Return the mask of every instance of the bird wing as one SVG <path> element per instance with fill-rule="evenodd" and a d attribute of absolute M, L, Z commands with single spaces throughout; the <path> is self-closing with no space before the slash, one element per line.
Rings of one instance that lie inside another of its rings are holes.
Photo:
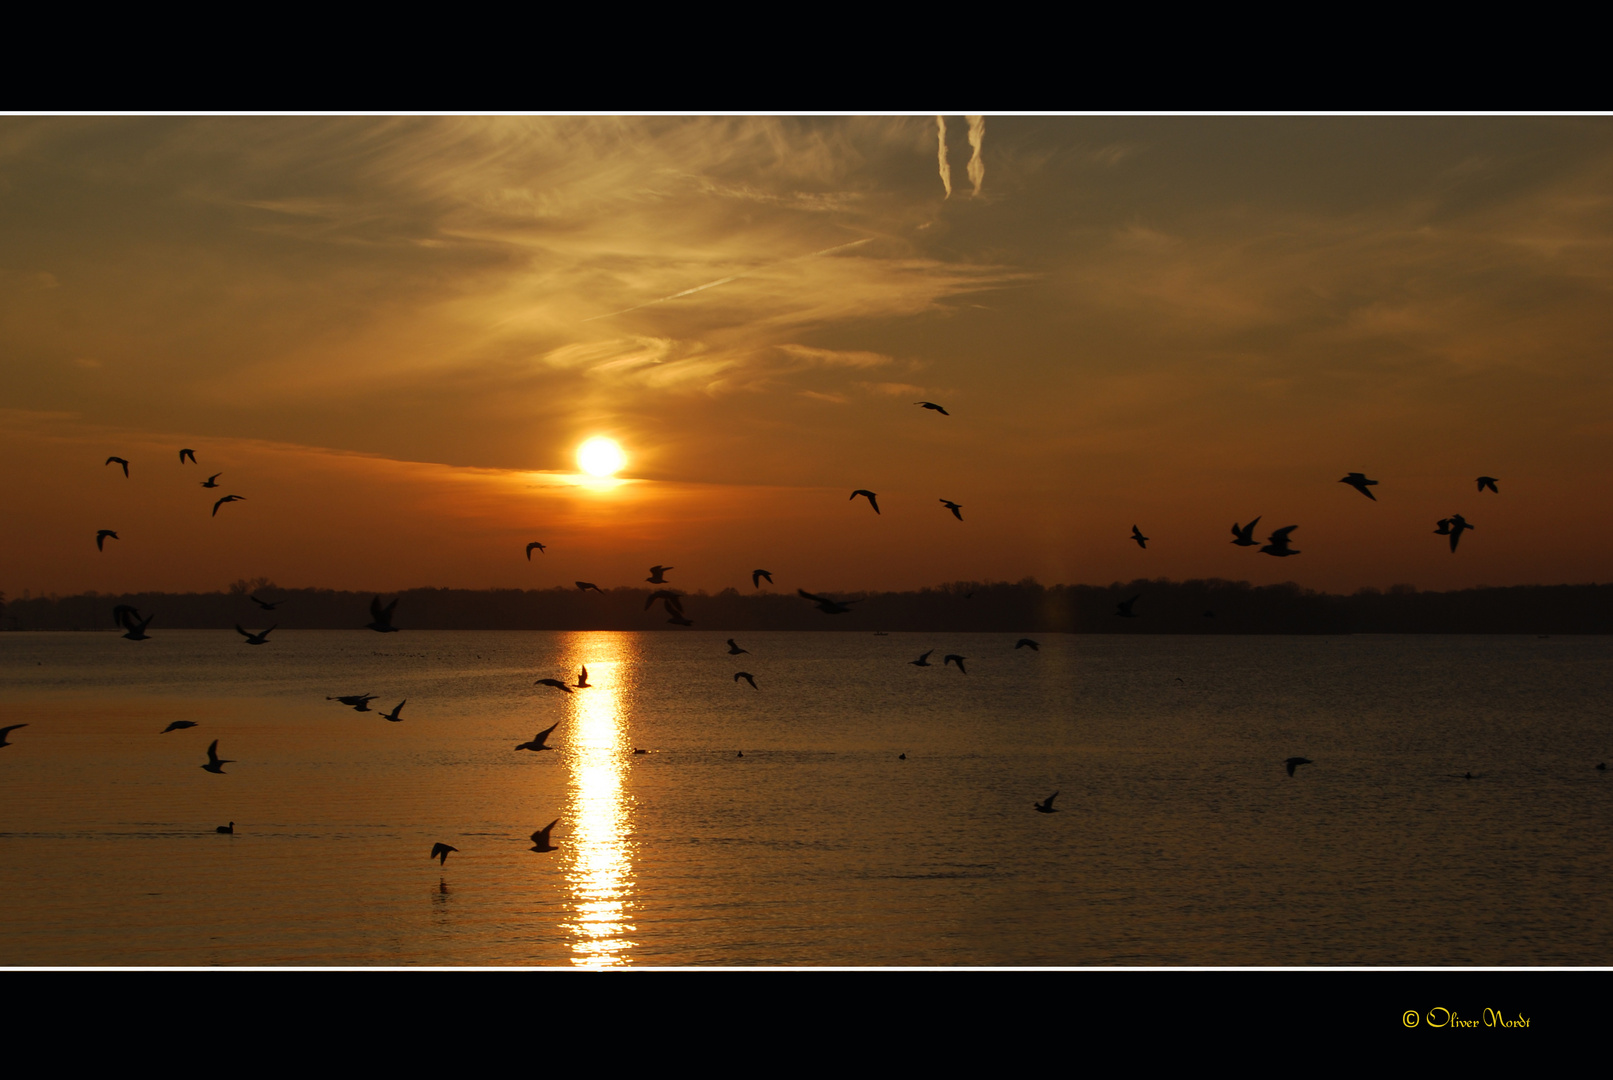
<path fill-rule="evenodd" d="M 216 751 L 218 741 L 216 738 L 209 746 L 207 751 L 210 763 L 217 764 L 220 760 Z"/>
<path fill-rule="evenodd" d="M 1296 525 L 1291 525 L 1274 531 L 1268 539 L 1270 543 L 1278 545 L 1287 545 L 1290 541 L 1290 534 L 1299 527 Z"/>
<path fill-rule="evenodd" d="M 531 836 L 532 841 L 536 844 L 548 845 L 549 836 L 551 831 L 560 819 L 556 819 L 542 829 L 534 832 Z"/>
<path fill-rule="evenodd" d="M 823 604 L 832 604 L 835 602 L 825 597 L 818 596 L 798 588 L 798 595 L 813 602 Z"/>
<path fill-rule="evenodd" d="M 250 638 L 255 636 L 244 630 L 240 624 L 236 624 L 237 631 L 244 636 Z"/>

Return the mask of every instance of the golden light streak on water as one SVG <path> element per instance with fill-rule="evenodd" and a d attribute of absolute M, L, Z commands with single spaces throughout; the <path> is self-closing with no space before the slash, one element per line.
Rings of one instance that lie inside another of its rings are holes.
<path fill-rule="evenodd" d="M 572 936 L 573 964 L 587 968 L 627 964 L 626 951 L 635 944 L 625 936 L 636 929 L 627 921 L 632 902 L 631 817 L 622 789 L 631 750 L 626 735 L 625 701 L 634 670 L 631 641 L 624 635 L 597 633 L 570 634 L 566 649 L 575 670 L 586 664 L 590 686 L 575 690 L 569 699 L 572 713 L 566 740 L 571 773 L 571 792 L 568 809 L 567 877 L 571 892 L 572 917 L 564 926 Z"/>

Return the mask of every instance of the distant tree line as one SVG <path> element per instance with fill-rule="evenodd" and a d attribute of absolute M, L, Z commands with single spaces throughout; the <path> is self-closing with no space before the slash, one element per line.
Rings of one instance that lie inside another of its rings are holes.
<path fill-rule="evenodd" d="M 728 631 L 777 630 L 919 631 L 924 632 L 1256 634 L 1422 633 L 1613 634 L 1613 585 L 1520 586 L 1425 593 L 1407 585 L 1343 595 L 1315 592 L 1292 583 L 1264 586 L 1221 580 L 1138 580 L 1123 584 L 1044 586 L 1028 578 L 1017 583 L 959 583 L 905 592 L 835 593 L 833 599 L 850 604 L 850 613 L 827 616 L 795 593 L 722 591 L 683 594 L 683 609 L 697 629 Z M 154 617 L 150 631 L 181 628 L 361 628 L 370 620 L 371 593 L 317 589 L 283 589 L 261 579 L 237 582 L 227 592 L 51 595 L 1 601 L 0 625 L 9 630 L 117 630 L 113 607 L 126 604 Z M 411 589 L 397 594 L 396 626 L 407 629 L 554 630 L 674 630 L 661 603 L 645 608 L 650 589 L 639 587 L 584 593 L 575 589 L 511 590 Z M 1134 597 L 1133 619 L 1119 616 L 1119 604 Z M 274 612 L 260 609 L 252 595 L 278 605 Z"/>

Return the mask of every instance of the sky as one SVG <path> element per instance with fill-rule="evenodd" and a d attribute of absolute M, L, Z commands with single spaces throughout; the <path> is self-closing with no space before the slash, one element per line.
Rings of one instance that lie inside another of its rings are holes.
<path fill-rule="evenodd" d="M 375 590 L 641 584 L 655 563 L 679 589 L 751 588 L 751 569 L 772 569 L 777 589 L 828 592 L 1034 578 L 1045 584 L 1214 577 L 1338 590 L 1608 581 L 1613 520 L 1613 117 L 1102 117 L 989 115 L 790 117 L 0 117 L 0 545 L 0 591 L 217 591 L 238 578 L 268 577 L 280 586 Z M 580 480 L 574 450 L 592 435 L 615 438 L 629 459 L 616 482 Z M 1295 524 L 1291 559 L 1232 545 L 1230 526 L 1260 516 L 1257 535 Z M 1454 554 L 1434 525 L 1456 512 L 1476 526 Z M 1379 481 L 1371 502 L 1338 479 L 1357 470 Z M 1478 475 L 1499 477 L 1499 495 L 1475 490 Z M 849 493 L 877 491 L 881 513 Z"/>

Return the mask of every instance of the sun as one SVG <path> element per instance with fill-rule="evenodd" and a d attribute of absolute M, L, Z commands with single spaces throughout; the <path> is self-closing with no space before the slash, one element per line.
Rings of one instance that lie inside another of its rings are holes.
<path fill-rule="evenodd" d="M 577 450 L 577 461 L 580 468 L 585 472 L 593 476 L 603 478 L 610 477 L 623 468 L 626 463 L 625 455 L 619 445 L 614 440 L 603 437 L 595 437 L 584 442 Z"/>

